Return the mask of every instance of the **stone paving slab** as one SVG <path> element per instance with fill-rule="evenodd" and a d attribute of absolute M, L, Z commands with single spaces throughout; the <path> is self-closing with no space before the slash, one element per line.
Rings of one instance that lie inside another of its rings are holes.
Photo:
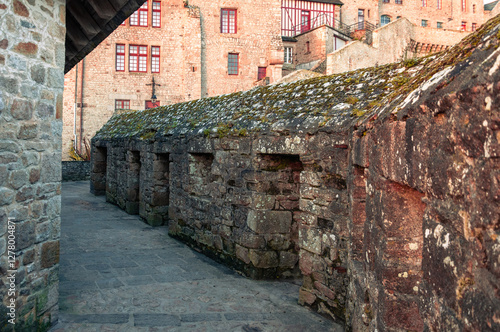
<path fill-rule="evenodd" d="M 89 193 L 89 182 L 63 182 L 62 197 L 60 271 L 59 322 L 50 332 L 71 331 L 149 331 L 239 331 L 248 332 L 279 331 L 343 331 L 343 327 L 298 304 L 298 282 L 250 280 L 202 255 L 168 236 L 168 227 L 152 227 L 146 224 L 137 216 L 130 216 L 115 206 L 105 202 L 104 197 L 95 197 Z"/>

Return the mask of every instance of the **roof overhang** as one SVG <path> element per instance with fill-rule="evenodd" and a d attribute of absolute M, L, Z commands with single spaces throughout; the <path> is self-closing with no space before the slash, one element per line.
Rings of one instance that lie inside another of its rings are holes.
<path fill-rule="evenodd" d="M 95 48 L 110 34 L 127 18 L 139 8 L 146 0 L 67 0 L 66 5 L 66 38 L 65 47 L 66 51 L 65 60 L 65 74 L 74 66 Z"/>

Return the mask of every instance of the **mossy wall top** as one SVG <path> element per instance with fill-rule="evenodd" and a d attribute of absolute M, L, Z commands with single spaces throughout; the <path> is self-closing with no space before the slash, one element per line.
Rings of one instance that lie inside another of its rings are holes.
<path fill-rule="evenodd" d="M 472 57 L 486 58 L 499 47 L 500 14 L 488 22 L 480 29 L 448 51 L 424 58 L 408 60 L 388 65 L 363 69 L 346 73 L 263 87 L 257 87 L 251 90 L 188 102 L 165 106 L 154 109 L 116 114 L 108 122 L 95 136 L 99 139 L 115 139 L 129 137 L 149 139 L 159 135 L 203 135 L 208 136 L 245 135 L 250 132 L 269 131 L 280 133 L 327 131 L 345 131 L 355 124 L 397 113 L 404 117 L 404 111 L 426 98 L 430 87 L 446 86 L 462 73 L 464 69 L 470 65 L 480 66 Z"/>

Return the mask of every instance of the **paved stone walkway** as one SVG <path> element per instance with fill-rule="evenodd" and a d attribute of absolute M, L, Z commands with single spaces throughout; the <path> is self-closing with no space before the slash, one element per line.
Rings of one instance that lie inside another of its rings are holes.
<path fill-rule="evenodd" d="M 60 270 L 60 308 L 59 323 L 50 331 L 243 331 L 248 332 L 271 331 L 343 331 L 342 327 L 297 304 L 299 285 L 288 282 L 250 280 L 209 259 L 168 236 L 166 227 L 153 228 L 142 222 L 138 216 L 131 216 L 113 205 L 106 203 L 104 197 L 96 197 L 90 194 L 88 181 L 63 183 Z"/>

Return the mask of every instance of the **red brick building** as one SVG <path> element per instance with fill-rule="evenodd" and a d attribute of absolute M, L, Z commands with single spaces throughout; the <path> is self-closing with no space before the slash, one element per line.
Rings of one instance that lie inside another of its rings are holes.
<path fill-rule="evenodd" d="M 280 31 L 280 0 L 265 0 L 261 1 L 241 0 L 217 1 L 187 0 L 147 0 L 142 7 L 129 18 L 91 53 L 65 76 L 63 147 L 63 159 L 67 159 L 73 140 L 78 151 L 84 150 L 83 138 L 90 139 L 118 109 L 143 109 L 158 105 L 164 105 L 249 89 L 264 79 L 272 82 L 282 77 L 283 49 Z M 154 76 L 156 103 L 152 102 L 153 89 L 152 82 Z"/>

